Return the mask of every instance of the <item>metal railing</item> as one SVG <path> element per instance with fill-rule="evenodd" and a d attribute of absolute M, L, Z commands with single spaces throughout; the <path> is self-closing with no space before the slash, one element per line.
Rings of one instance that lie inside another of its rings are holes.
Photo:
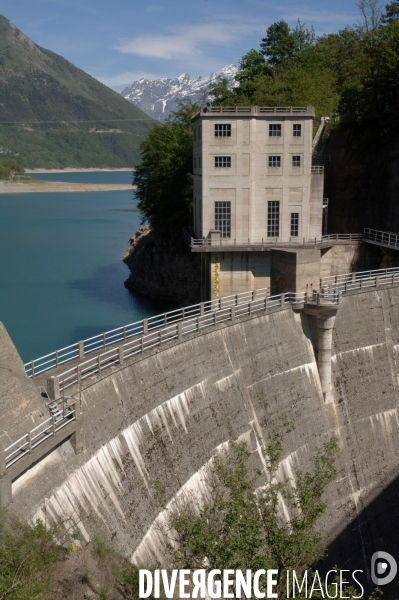
<path fill-rule="evenodd" d="M 314 116 L 314 111 L 313 107 L 295 106 L 228 106 L 216 105 L 214 106 L 202 106 L 197 112 L 192 115 L 192 119 L 200 114 L 215 113 L 237 113 L 268 114 L 307 113 Z"/>
<path fill-rule="evenodd" d="M 54 412 L 52 416 L 38 425 L 11 444 L 2 451 L 3 471 L 9 469 L 28 454 L 31 454 L 35 448 L 39 446 L 65 427 L 77 420 L 77 410 L 80 414 L 80 401 L 74 398 L 63 399 L 58 410 Z"/>
<path fill-rule="evenodd" d="M 61 397 L 58 401 L 59 409 L 55 408 L 53 415 L 11 444 L 1 454 L 0 475 L 56 433 L 79 418 L 81 409 L 80 400 L 65 396 L 65 390 L 75 384 L 81 385 L 82 381 L 116 364 L 123 364 L 124 360 L 141 354 L 145 351 L 172 340 L 183 340 L 184 336 L 195 333 L 224 322 L 234 322 L 239 318 L 253 315 L 273 309 L 284 310 L 289 307 L 298 308 L 302 305 L 333 306 L 338 305 L 343 294 L 352 291 L 379 287 L 383 285 L 399 284 L 399 268 L 349 273 L 319 279 L 319 288 L 297 293 L 284 293 L 279 295 L 258 297 L 258 292 L 249 292 L 223 298 L 181 310 L 186 314 L 173 322 L 149 332 L 87 360 L 57 375 Z M 213 310 L 205 311 L 205 305 L 213 305 Z M 247 300 L 242 300 L 245 294 L 249 295 Z"/>
<path fill-rule="evenodd" d="M 323 174 L 324 172 L 324 166 L 320 165 L 312 165 L 311 168 L 311 173 L 314 174 Z"/>
<path fill-rule="evenodd" d="M 304 238 L 291 238 L 287 241 L 282 241 L 277 238 L 266 238 L 258 239 L 244 238 L 246 239 L 228 238 L 213 239 L 207 238 L 197 239 L 190 237 L 189 232 L 183 235 L 192 248 L 204 246 L 213 246 L 217 247 L 222 246 L 247 246 L 276 247 L 280 246 L 287 247 L 296 246 L 301 247 L 305 246 L 310 247 L 328 245 L 329 242 L 338 241 L 361 241 L 363 238 L 362 234 L 331 234 L 307 240 Z"/>
<path fill-rule="evenodd" d="M 388 247 L 399 248 L 399 235 L 395 233 L 391 232 L 387 232 L 366 228 L 364 231 L 364 240 Z"/>
<path fill-rule="evenodd" d="M 247 301 L 254 292 L 250 291 L 228 296 L 160 314 L 105 332 L 50 353 L 25 364 L 25 371 L 29 378 L 35 376 L 76 359 L 82 359 L 90 353 L 128 339 L 142 335 L 179 320 L 183 320 L 207 312 L 213 311 L 222 307 Z M 261 288 L 254 293 L 265 297 L 270 288 Z"/>
<path fill-rule="evenodd" d="M 83 380 L 116 364 L 122 364 L 124 360 L 174 339 L 182 340 L 184 336 L 192 333 L 199 332 L 205 328 L 227 321 L 233 321 L 237 318 L 250 315 L 273 308 L 279 307 L 283 309 L 292 304 L 299 303 L 307 303 L 319 305 L 325 304 L 338 303 L 342 294 L 354 290 L 360 290 L 387 284 L 399 284 L 399 268 L 345 274 L 319 279 L 319 289 L 313 289 L 297 293 L 288 293 L 266 297 L 259 297 L 257 293 L 251 292 L 252 297 L 241 303 L 232 302 L 228 305 L 221 302 L 220 307 L 212 311 L 202 313 L 174 323 L 151 332 L 81 363 L 58 375 L 60 393 L 75 384 L 80 384 Z"/>

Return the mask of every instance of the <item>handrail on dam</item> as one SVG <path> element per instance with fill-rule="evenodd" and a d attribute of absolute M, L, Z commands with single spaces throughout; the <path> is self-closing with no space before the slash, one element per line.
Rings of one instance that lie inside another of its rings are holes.
<path fill-rule="evenodd" d="M 174 310 L 123 326 L 100 334 L 55 351 L 29 362 L 24 365 L 27 376 L 32 377 L 76 359 L 82 359 L 90 353 L 136 336 L 143 335 L 154 329 L 158 329 L 170 323 L 215 310 L 219 308 L 248 301 L 255 292 L 249 291 L 194 305 Z M 256 295 L 265 296 L 270 288 L 262 288 L 255 291 Z"/>
<path fill-rule="evenodd" d="M 80 419 L 81 408 L 80 399 L 71 398 L 63 398 L 50 417 L 29 431 L 7 447 L 0 453 L 0 476 L 4 474 L 25 457 L 34 453 L 36 448 L 48 442 L 49 439 L 53 438 L 66 427 Z M 65 437 L 70 436 L 67 432 Z"/>
<path fill-rule="evenodd" d="M 183 309 L 176 311 L 167 314 L 175 314 L 175 320 L 145 332 L 131 340 L 115 347 L 54 376 L 61 396 L 56 405 L 54 414 L 0 452 L 0 478 L 11 472 L 14 477 L 33 462 L 33 458 L 18 466 L 25 456 L 39 458 L 35 448 L 41 449 L 41 457 L 56 445 L 76 431 L 81 412 L 80 400 L 65 397 L 65 391 L 74 384 L 78 384 L 80 389 L 83 381 L 92 375 L 101 374 L 104 370 L 117 364 L 122 365 L 125 360 L 172 340 L 182 340 L 184 336 L 199 332 L 224 322 L 235 322 L 237 318 L 260 314 L 269 310 L 308 307 L 334 308 L 339 304 L 342 294 L 354 290 L 378 288 L 382 285 L 399 284 L 399 268 L 349 273 L 319 279 L 319 288 L 297 293 L 285 293 L 273 296 L 258 295 L 262 290 L 247 293 L 247 300 L 243 301 L 245 293 L 222 298 Z M 153 323 L 159 323 L 166 315 L 153 317 Z"/>
<path fill-rule="evenodd" d="M 389 247 L 399 249 L 399 235 L 395 233 L 366 228 L 364 231 L 364 240 L 370 243 L 373 243 L 380 246 Z"/>

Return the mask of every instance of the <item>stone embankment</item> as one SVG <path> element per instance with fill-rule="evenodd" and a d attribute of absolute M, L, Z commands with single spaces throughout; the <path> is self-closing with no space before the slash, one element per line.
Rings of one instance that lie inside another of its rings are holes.
<path fill-rule="evenodd" d="M 127 251 L 123 259 L 130 270 L 130 275 L 124 284 L 127 288 L 154 299 L 161 299 L 184 306 L 200 302 L 200 285 L 201 277 L 200 256 L 192 255 L 181 240 L 164 240 L 156 237 L 147 224 L 139 229 L 129 241 Z"/>

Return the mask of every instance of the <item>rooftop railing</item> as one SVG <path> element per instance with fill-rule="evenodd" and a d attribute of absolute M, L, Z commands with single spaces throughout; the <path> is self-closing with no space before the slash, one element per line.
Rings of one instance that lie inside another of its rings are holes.
<path fill-rule="evenodd" d="M 308 114 L 314 117 L 314 108 L 311 106 L 232 106 L 214 105 L 212 106 L 202 106 L 192 117 L 192 119 L 201 114 L 235 114 L 239 113 L 254 114 Z"/>

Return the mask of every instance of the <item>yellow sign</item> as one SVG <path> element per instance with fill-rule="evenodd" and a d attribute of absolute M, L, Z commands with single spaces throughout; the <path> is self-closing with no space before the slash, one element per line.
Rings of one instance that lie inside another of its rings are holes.
<path fill-rule="evenodd" d="M 214 298 L 219 298 L 219 258 L 218 254 L 215 254 L 214 257 Z"/>

